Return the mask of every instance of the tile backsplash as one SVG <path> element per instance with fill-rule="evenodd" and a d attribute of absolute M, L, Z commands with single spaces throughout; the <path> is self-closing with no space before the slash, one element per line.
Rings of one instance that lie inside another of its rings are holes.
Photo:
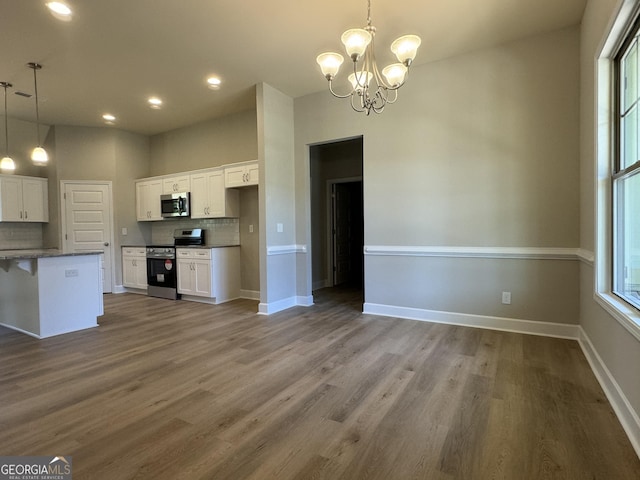
<path fill-rule="evenodd" d="M 211 246 L 230 245 L 240 245 L 239 224 L 239 219 L 235 218 L 225 218 L 223 219 L 196 219 L 174 220 L 167 220 L 160 222 L 153 222 L 152 229 L 152 243 L 155 245 L 172 245 L 174 241 L 174 230 L 179 229 L 183 229 L 202 228 L 205 232 L 205 240 L 206 244 Z"/>
<path fill-rule="evenodd" d="M 43 247 L 43 239 L 42 224 L 38 223 L 18 223 L 11 222 L 9 223 L 0 223 L 0 250 L 27 249 L 35 249 Z"/>

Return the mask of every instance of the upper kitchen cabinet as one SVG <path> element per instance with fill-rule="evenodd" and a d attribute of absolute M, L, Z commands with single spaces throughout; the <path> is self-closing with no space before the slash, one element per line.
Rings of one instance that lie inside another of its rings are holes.
<path fill-rule="evenodd" d="M 161 212 L 160 197 L 163 191 L 163 179 L 150 179 L 136 182 L 136 208 L 138 221 L 147 221 L 162 220 Z"/>
<path fill-rule="evenodd" d="M 210 218 L 239 217 L 239 192 L 236 190 L 229 190 L 225 188 L 224 169 L 213 169 L 191 174 L 190 178 L 191 182 L 191 218 Z"/>
<path fill-rule="evenodd" d="M 5 222 L 48 222 L 48 181 L 46 178 L 30 177 L 12 175 L 10 176 L 0 176 L 0 221 Z"/>
<path fill-rule="evenodd" d="M 190 175 L 180 175 L 178 176 L 171 176 L 163 178 L 163 194 L 190 192 L 191 188 L 190 183 Z"/>
<path fill-rule="evenodd" d="M 259 168 L 257 162 L 247 163 L 248 164 L 235 165 L 225 168 L 225 188 L 234 188 L 254 185 L 258 185 L 259 179 Z"/>

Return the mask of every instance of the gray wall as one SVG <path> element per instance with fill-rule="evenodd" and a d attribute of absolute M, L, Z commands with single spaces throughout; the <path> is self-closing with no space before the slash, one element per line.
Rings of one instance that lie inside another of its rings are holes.
<path fill-rule="evenodd" d="M 51 129 L 55 146 L 55 156 L 52 166 L 52 174 L 49 178 L 50 204 L 50 223 L 44 228 L 47 246 L 61 247 L 60 226 L 60 182 L 65 180 L 112 181 L 113 191 L 114 236 L 115 242 L 113 253 L 115 270 L 115 285 L 122 285 L 121 246 L 145 244 L 149 241 L 151 232 L 149 224 L 136 222 L 135 194 L 134 179 L 149 175 L 149 137 L 110 128 L 56 126 Z M 126 236 L 121 234 L 122 227 L 126 227 L 129 232 Z"/>
<path fill-rule="evenodd" d="M 299 243 L 308 244 L 312 239 L 309 227 L 309 145 L 362 135 L 364 139 L 364 171 L 365 245 L 399 247 L 577 247 L 579 239 L 578 125 L 579 117 L 579 29 L 575 27 L 413 68 L 408 82 L 399 92 L 399 100 L 380 115 L 363 116 L 350 111 L 349 102 L 333 98 L 327 91 L 295 100 L 297 213 Z M 441 258 L 366 255 L 365 260 L 365 303 L 563 323 L 578 323 L 578 262 L 565 260 Z M 298 295 L 306 295 L 311 290 L 310 259 L 298 265 Z M 513 292 L 511 306 L 501 305 L 502 290 Z"/>
<path fill-rule="evenodd" d="M 151 175 L 161 175 L 218 166 L 237 162 L 257 160 L 258 156 L 257 145 L 257 126 L 255 109 L 214 119 L 157 135 L 151 136 Z"/>

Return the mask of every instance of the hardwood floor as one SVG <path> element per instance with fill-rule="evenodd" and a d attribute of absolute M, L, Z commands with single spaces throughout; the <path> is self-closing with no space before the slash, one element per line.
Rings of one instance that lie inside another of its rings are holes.
<path fill-rule="evenodd" d="M 572 341 L 364 315 L 360 313 L 361 301 L 353 291 L 324 291 L 315 292 L 315 307 L 298 307 L 269 317 L 255 315 L 256 302 L 241 300 L 217 306 L 171 301 L 128 294 L 105 296 L 105 313 L 99 328 L 39 341 L 0 327 L 0 455 L 72 455 L 74 479 L 469 479 L 640 479 L 640 463 L 576 342 Z"/>

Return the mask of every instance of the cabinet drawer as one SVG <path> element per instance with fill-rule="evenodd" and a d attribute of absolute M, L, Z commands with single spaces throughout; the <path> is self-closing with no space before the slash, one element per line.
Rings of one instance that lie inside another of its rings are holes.
<path fill-rule="evenodd" d="M 128 256 L 140 256 L 145 257 L 146 255 L 146 251 L 145 247 L 123 247 L 122 252 L 123 255 Z"/>
<path fill-rule="evenodd" d="M 176 249 L 176 254 L 178 258 L 203 259 L 211 259 L 211 250 L 209 249 L 193 248 L 189 249 L 185 248 L 181 249 Z"/>

